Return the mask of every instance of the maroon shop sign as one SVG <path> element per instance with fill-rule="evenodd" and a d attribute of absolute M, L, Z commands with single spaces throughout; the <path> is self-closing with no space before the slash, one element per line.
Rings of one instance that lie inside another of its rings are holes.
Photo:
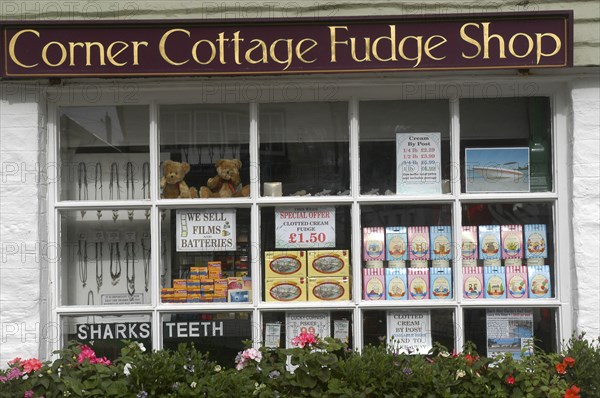
<path fill-rule="evenodd" d="M 239 75 L 426 70 L 457 70 L 470 69 L 567 67 L 572 65 L 573 12 L 519 13 L 448 16 L 322 19 L 232 21 L 177 21 L 113 23 L 4 23 L 2 27 L 2 77 L 138 76 L 191 75 Z"/>

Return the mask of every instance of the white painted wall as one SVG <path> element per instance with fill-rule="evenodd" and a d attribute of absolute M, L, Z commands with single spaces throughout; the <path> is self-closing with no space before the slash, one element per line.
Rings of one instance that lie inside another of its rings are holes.
<path fill-rule="evenodd" d="M 24 358 L 37 357 L 40 353 L 42 330 L 47 328 L 42 296 L 47 289 L 41 286 L 42 274 L 47 270 L 45 245 L 47 228 L 46 213 L 47 204 L 45 182 L 40 171 L 45 167 L 46 133 L 45 104 L 35 84 L 0 83 L 0 268 L 0 364 L 4 365 L 9 360 L 17 356 Z"/>
<path fill-rule="evenodd" d="M 571 116 L 572 138 L 572 213 L 573 249 L 574 257 L 572 263 L 574 316 L 577 333 L 585 332 L 587 337 L 600 337 L 600 178 L 600 80 L 596 78 L 577 79 L 571 85 L 572 112 Z"/>

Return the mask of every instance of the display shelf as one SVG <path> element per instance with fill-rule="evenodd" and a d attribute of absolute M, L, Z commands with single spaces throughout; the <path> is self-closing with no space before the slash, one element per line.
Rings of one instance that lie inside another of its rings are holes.
<path fill-rule="evenodd" d="M 283 311 L 310 310 L 320 311 L 324 310 L 351 309 L 355 308 L 356 303 L 349 301 L 339 301 L 331 304 L 320 302 L 294 302 L 293 304 L 287 303 L 272 303 L 262 302 L 256 307 L 261 311 L 268 311 L 272 310 Z"/>
<path fill-rule="evenodd" d="M 206 311 L 211 312 L 238 312 L 253 311 L 256 307 L 251 303 L 240 304 L 234 303 L 204 303 L 200 304 L 194 303 L 184 303 L 180 304 L 176 303 L 162 303 L 156 307 L 156 308 L 159 313 L 170 313 L 175 312 L 179 313 L 186 312 L 186 313 L 193 312 L 202 312 Z"/>
<path fill-rule="evenodd" d="M 61 315 L 76 315 L 81 316 L 111 314 L 138 314 L 142 315 L 150 313 L 154 310 L 154 307 L 150 305 L 145 304 L 143 305 L 130 306 L 116 305 L 110 306 L 106 305 L 70 306 L 63 306 L 56 310 L 57 313 Z"/>
<path fill-rule="evenodd" d="M 503 300 L 491 299 L 476 299 L 472 300 L 464 300 L 460 303 L 463 308 L 490 307 L 561 307 L 561 302 L 557 299 L 507 299 Z"/>
<path fill-rule="evenodd" d="M 361 309 L 387 309 L 400 308 L 404 309 L 411 308 L 457 308 L 459 304 L 454 300 L 435 300 L 405 301 L 388 301 L 383 300 L 379 301 L 363 301 L 357 305 Z"/>
<path fill-rule="evenodd" d="M 387 204 L 401 204 L 405 205 L 420 204 L 452 204 L 456 199 L 455 195 L 449 194 L 419 196 L 399 195 L 362 195 L 356 200 L 360 204 L 366 205 Z"/>
<path fill-rule="evenodd" d="M 344 195 L 336 196 L 338 195 L 331 195 L 329 196 L 297 196 L 275 197 L 262 197 L 257 199 L 256 203 L 262 207 L 283 206 L 303 206 L 307 205 L 314 206 L 322 204 L 346 204 L 353 203 L 354 199 L 350 196 Z"/>
<path fill-rule="evenodd" d="M 104 201 L 60 201 L 56 203 L 55 208 L 65 210 L 74 209 L 109 210 L 116 209 L 149 209 L 154 204 L 149 200 L 133 200 L 127 201 L 123 200 L 115 201 L 106 200 Z"/>
<path fill-rule="evenodd" d="M 509 194 L 505 193 L 489 193 L 483 194 L 479 193 L 475 194 L 466 193 L 462 193 L 457 196 L 461 203 L 486 202 L 504 203 L 511 202 L 519 202 L 523 201 L 530 202 L 549 202 L 556 201 L 558 194 L 551 192 L 530 192 L 526 193 L 513 193 Z"/>

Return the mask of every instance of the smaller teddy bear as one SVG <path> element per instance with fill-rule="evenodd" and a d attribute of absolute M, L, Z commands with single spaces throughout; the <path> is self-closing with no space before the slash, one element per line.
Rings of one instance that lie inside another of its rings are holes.
<path fill-rule="evenodd" d="M 215 164 L 217 171 L 217 175 L 209 179 L 206 186 L 202 186 L 199 193 L 201 198 L 218 198 L 241 197 L 248 197 L 250 194 L 250 189 L 249 185 L 242 186 L 239 170 L 242 166 L 240 159 L 220 159 Z"/>
<path fill-rule="evenodd" d="M 185 162 L 182 163 L 170 160 L 167 160 L 162 163 L 163 175 L 160 180 L 160 187 L 162 191 L 161 197 L 166 199 L 185 198 L 198 198 L 198 193 L 195 187 L 188 187 L 184 180 L 185 175 L 190 171 L 190 165 Z"/>

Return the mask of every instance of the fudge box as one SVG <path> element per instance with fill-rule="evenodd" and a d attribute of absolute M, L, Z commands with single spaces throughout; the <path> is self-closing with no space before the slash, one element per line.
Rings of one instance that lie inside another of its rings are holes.
<path fill-rule="evenodd" d="M 526 266 L 506 266 L 507 298 L 512 299 L 519 299 L 528 297 L 528 274 Z"/>
<path fill-rule="evenodd" d="M 478 299 L 483 298 L 483 288 L 484 284 L 483 271 L 482 267 L 463 267 L 463 297 L 466 299 Z"/>
<path fill-rule="evenodd" d="M 519 259 L 523 258 L 523 229 L 522 225 L 501 225 L 502 259 Z"/>
<path fill-rule="evenodd" d="M 340 277 L 308 277 L 308 301 L 333 301 L 350 300 L 350 288 L 351 290 L 350 279 L 347 275 Z"/>
<path fill-rule="evenodd" d="M 484 295 L 485 298 L 498 299 L 502 299 L 506 298 L 506 284 L 505 271 L 504 267 L 498 266 L 489 266 L 484 268 L 484 284 L 485 288 Z"/>
<path fill-rule="evenodd" d="M 266 288 L 265 295 L 265 300 L 268 302 L 282 302 L 307 301 L 307 277 L 288 277 L 286 278 L 266 278 L 265 283 Z"/>
<path fill-rule="evenodd" d="M 343 276 L 348 277 L 350 273 L 349 260 L 349 250 L 316 250 L 307 252 L 307 261 L 308 277 L 339 277 Z"/>
<path fill-rule="evenodd" d="M 430 256 L 431 260 L 452 260 L 452 231 L 450 226 L 430 226 L 429 230 L 430 232 Z"/>
<path fill-rule="evenodd" d="M 384 261 L 386 256 L 385 245 L 385 235 L 383 227 L 365 227 L 363 230 L 363 261 Z"/>
<path fill-rule="evenodd" d="M 370 268 L 368 269 L 363 269 L 363 300 L 375 301 L 380 300 L 385 300 L 385 283 L 384 268 Z"/>
<path fill-rule="evenodd" d="M 437 300 L 452 299 L 453 295 L 452 280 L 452 269 L 449 267 L 445 268 L 434 268 L 430 269 L 430 298 Z"/>
<path fill-rule="evenodd" d="M 407 228 L 403 226 L 397 226 L 395 227 L 386 227 L 385 233 L 386 261 L 408 260 L 408 241 Z"/>
<path fill-rule="evenodd" d="M 529 259 L 540 258 L 547 258 L 547 240 L 546 225 L 542 224 L 524 224 L 525 244 L 525 258 Z"/>
<path fill-rule="evenodd" d="M 407 268 L 386 268 L 385 271 L 386 293 L 386 300 L 408 300 L 407 277 Z"/>
<path fill-rule="evenodd" d="M 409 257 L 410 260 L 430 260 L 430 251 L 429 228 L 426 226 L 418 226 L 416 227 L 408 227 L 408 231 Z"/>
<path fill-rule="evenodd" d="M 541 266 L 528 266 L 529 295 L 530 298 L 551 298 L 550 267 L 547 265 L 543 265 Z"/>
<path fill-rule="evenodd" d="M 268 278 L 295 277 L 304 277 L 307 275 L 306 266 L 306 253 L 303 251 L 267 251 L 265 254 L 265 276 Z"/>
<path fill-rule="evenodd" d="M 482 225 L 478 227 L 479 235 L 479 258 L 483 260 L 492 260 L 501 259 L 500 244 L 501 240 L 500 233 L 500 225 Z"/>
<path fill-rule="evenodd" d="M 429 299 L 430 295 L 429 288 L 429 268 L 412 268 L 407 270 L 408 271 L 407 275 L 409 296 L 408 297 L 409 300 L 420 300 Z"/>
<path fill-rule="evenodd" d="M 463 266 L 469 266 L 467 264 L 472 264 L 472 261 L 465 262 L 465 260 L 477 260 L 478 256 L 478 249 L 477 226 L 462 226 L 462 236 L 461 253 L 463 262 Z"/>

